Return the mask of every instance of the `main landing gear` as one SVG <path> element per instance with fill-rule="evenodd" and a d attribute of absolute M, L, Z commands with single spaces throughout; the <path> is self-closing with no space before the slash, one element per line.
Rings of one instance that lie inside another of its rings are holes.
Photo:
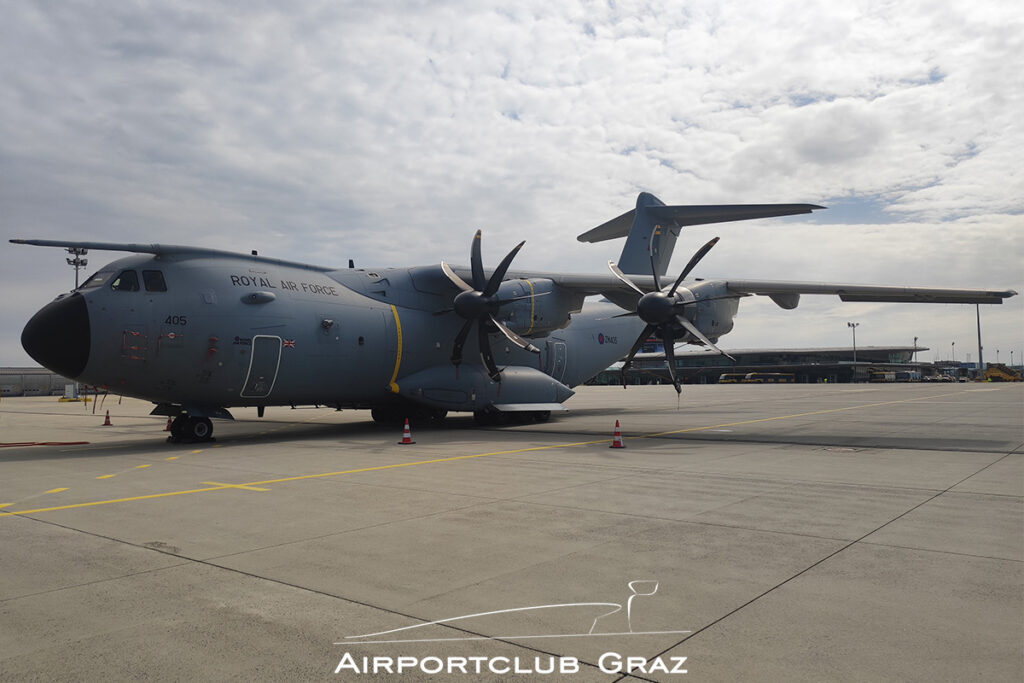
<path fill-rule="evenodd" d="M 205 417 L 194 417 L 183 414 L 173 420 L 171 424 L 171 434 L 167 440 L 172 443 L 190 443 L 214 441 L 212 421 Z"/>
<path fill-rule="evenodd" d="M 551 415 L 551 411 L 523 411 L 507 412 L 498 410 L 494 408 L 490 408 L 474 412 L 474 420 L 478 426 L 493 426 L 523 424 L 529 424 L 533 422 L 547 422 Z"/>

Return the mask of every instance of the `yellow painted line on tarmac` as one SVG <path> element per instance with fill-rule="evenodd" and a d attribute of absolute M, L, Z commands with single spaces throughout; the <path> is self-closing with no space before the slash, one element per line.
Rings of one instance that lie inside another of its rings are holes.
<path fill-rule="evenodd" d="M 108 479 L 117 476 L 116 474 L 107 474 L 109 475 L 105 475 L 97 476 L 96 479 Z"/>
<path fill-rule="evenodd" d="M 172 456 L 167 458 L 164 460 L 171 461 L 176 460 L 181 456 Z"/>
<path fill-rule="evenodd" d="M 234 489 L 265 491 L 262 487 L 272 484 L 333 477 L 346 475 L 468 460 L 503 455 L 518 454 L 609 443 L 611 439 L 606 439 L 556 444 L 490 452 L 352 469 L 250 482 L 242 484 L 224 484 L 216 482 L 205 482 L 210 487 L 177 491 L 27 510 L 0 512 L 0 517 L 48 512 L 154 499 L 214 491 Z M 927 400 L 956 395 L 961 392 L 955 392 L 886 402 L 867 404 L 767 418 L 763 418 L 642 435 L 635 438 L 651 438 L 668 435 L 717 429 L 726 427 L 834 413 L 846 411 Z M 117 475 L 104 475 L 96 478 L 109 478 Z"/>
<path fill-rule="evenodd" d="M 14 503 L 0 503 L 0 509 L 2 509 L 14 505 Z"/>
<path fill-rule="evenodd" d="M 789 415 L 754 419 L 714 425 L 681 429 L 644 435 L 638 438 L 653 438 L 663 436 L 715 429 L 789 419 L 835 413 L 853 410 L 928 400 L 944 397 L 958 395 L 959 392 L 941 394 L 915 398 L 852 406 L 840 408 L 821 410 Z"/>
<path fill-rule="evenodd" d="M 136 469 L 141 469 L 148 468 L 152 466 L 152 464 L 142 464 L 144 465 L 140 465 L 136 466 Z"/>
<path fill-rule="evenodd" d="M 377 466 L 332 472 L 298 476 L 252 482 L 247 485 L 263 485 L 337 476 L 360 473 L 451 462 L 502 455 L 549 450 L 607 443 L 611 439 L 601 439 L 592 441 L 550 445 L 459 456 L 412 462 Z"/>
<path fill-rule="evenodd" d="M 65 487 L 66 488 L 57 488 L 46 491 L 47 494 L 51 494 L 63 492 L 69 490 L 69 489 Z"/>
<path fill-rule="evenodd" d="M 228 484 L 210 481 L 202 482 L 204 484 L 226 488 L 231 488 L 255 491 L 268 491 L 271 489 L 263 488 L 259 488 L 251 485 L 243 484 Z"/>
<path fill-rule="evenodd" d="M 20 515 L 82 508 L 128 502 L 161 498 L 199 493 L 211 491 L 224 490 L 229 487 L 218 486 L 214 487 L 186 490 L 113 499 L 80 503 L 28 510 L 24 510 L 0 513 L 0 517 Z"/>
<path fill-rule="evenodd" d="M 203 452 L 202 448 L 197 450 L 194 450 L 190 452 L 193 454 L 199 454 Z"/>

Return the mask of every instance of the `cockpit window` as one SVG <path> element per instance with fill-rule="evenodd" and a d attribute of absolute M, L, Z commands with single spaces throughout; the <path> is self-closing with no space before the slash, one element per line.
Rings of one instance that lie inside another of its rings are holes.
<path fill-rule="evenodd" d="M 118 291 L 139 291 L 139 283 L 137 273 L 133 270 L 125 270 L 120 273 L 111 285 L 111 289 Z"/>
<path fill-rule="evenodd" d="M 162 272 L 157 270 L 144 270 L 142 273 L 146 292 L 167 292 L 167 287 Z"/>
<path fill-rule="evenodd" d="M 106 283 L 113 275 L 115 271 L 109 270 L 99 271 L 88 278 L 80 287 L 80 289 L 90 289 L 99 287 Z"/>

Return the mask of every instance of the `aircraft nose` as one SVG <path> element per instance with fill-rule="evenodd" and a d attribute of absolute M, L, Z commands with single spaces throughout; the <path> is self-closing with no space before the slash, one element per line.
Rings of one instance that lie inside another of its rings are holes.
<path fill-rule="evenodd" d="M 65 377 L 76 378 L 85 370 L 90 351 L 90 326 L 87 306 L 84 298 L 79 292 L 49 303 L 34 315 L 25 326 L 21 338 L 22 346 L 31 357 L 45 367 Z"/>

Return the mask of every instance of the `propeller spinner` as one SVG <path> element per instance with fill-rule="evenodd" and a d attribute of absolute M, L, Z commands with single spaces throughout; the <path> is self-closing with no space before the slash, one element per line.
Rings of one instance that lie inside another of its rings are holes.
<path fill-rule="evenodd" d="M 525 350 L 540 354 L 539 349 L 515 333 L 497 318 L 500 307 L 523 298 L 499 299 L 497 292 L 513 259 L 526 242 L 521 242 L 506 255 L 488 280 L 485 276 L 481 254 L 481 231 L 477 230 L 473 240 L 471 252 L 472 287 L 456 274 L 447 263 L 441 261 L 441 267 L 446 276 L 461 290 L 452 303 L 454 312 L 466 321 L 455 338 L 451 358 L 452 363 L 457 366 L 461 364 L 463 347 L 473 325 L 477 324 L 478 344 L 481 358 L 492 380 L 500 382 L 500 371 L 495 364 L 489 341 L 489 334 L 493 328 L 502 333 L 509 341 Z"/>

